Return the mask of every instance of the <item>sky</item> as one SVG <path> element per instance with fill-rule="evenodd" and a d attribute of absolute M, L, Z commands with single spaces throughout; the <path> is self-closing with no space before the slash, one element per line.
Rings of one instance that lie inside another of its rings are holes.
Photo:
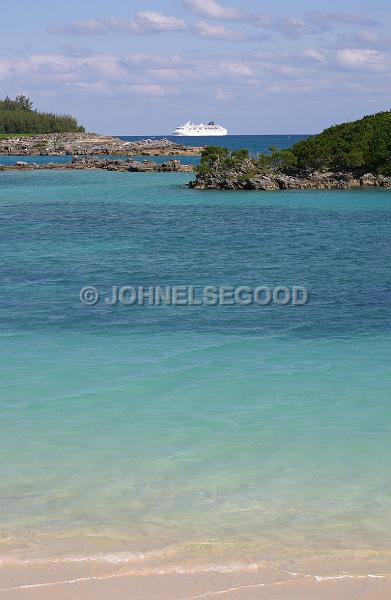
<path fill-rule="evenodd" d="M 276 0 L 270 3 L 259 0 L 71 0 L 64 2 L 20 0 L 4 3 L 0 25 L 0 97 L 27 94 L 38 109 L 75 115 L 88 131 L 121 135 L 140 135 L 167 134 L 185 121 L 206 122 L 213 120 L 227 127 L 232 134 L 276 134 L 315 133 L 330 125 L 391 108 L 391 5 L 384 0 Z"/>

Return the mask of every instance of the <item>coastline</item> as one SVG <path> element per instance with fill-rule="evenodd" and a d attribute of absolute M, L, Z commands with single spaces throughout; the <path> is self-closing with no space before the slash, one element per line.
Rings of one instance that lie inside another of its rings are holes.
<path fill-rule="evenodd" d="M 3 568 L 0 596 L 1 600 L 51 600 L 54 595 L 61 600 L 80 598 L 88 600 L 106 600 L 110 598 L 141 598 L 145 600 L 194 600 L 198 598 L 221 598 L 235 600 L 301 600 L 317 598 L 317 600 L 341 600 L 367 598 L 371 600 L 387 600 L 391 593 L 391 572 L 373 570 L 370 565 L 357 563 L 343 570 L 326 564 L 315 566 L 313 561 L 294 568 L 288 565 L 276 567 L 266 562 L 259 564 L 231 564 L 202 566 L 143 569 L 135 569 L 131 564 L 111 562 L 105 565 L 81 562 L 74 565 L 40 565 Z"/>
<path fill-rule="evenodd" d="M 199 598 L 224 598 L 230 600 L 306 600 L 346 600 L 353 599 L 388 600 L 391 593 L 391 578 L 368 575 L 349 575 L 322 579 L 312 576 L 294 576 L 268 581 L 261 580 L 255 575 L 230 575 L 213 573 L 206 576 L 197 574 L 188 575 L 182 574 L 135 576 L 123 575 L 83 577 L 22 587 L 12 586 L 0 593 L 0 598 L 7 600 L 52 600 L 54 592 L 58 600 L 73 600 L 78 597 L 87 600 L 106 600 L 110 598 L 122 599 L 129 598 L 140 598 L 147 600 L 195 600 Z"/>
<path fill-rule="evenodd" d="M 200 156 L 203 147 L 189 146 L 174 142 L 165 138 L 159 139 L 146 139 L 129 142 L 113 136 L 107 136 L 96 134 L 70 133 L 43 134 L 26 137 L 20 137 L 0 138 L 0 156 L 63 156 L 70 155 L 74 156 L 87 155 L 138 156 Z"/>
<path fill-rule="evenodd" d="M 187 184 L 190 189 L 201 190 L 254 191 L 303 190 L 342 190 L 358 188 L 376 188 L 391 189 L 391 177 L 366 173 L 360 177 L 344 173 L 313 173 L 305 177 L 291 176 L 280 173 L 273 175 L 262 175 L 250 178 L 244 178 L 239 175 L 231 176 L 206 175 L 197 173 L 195 178 Z M 107 158 L 103 156 L 82 156 L 72 156 L 71 162 L 45 162 L 37 163 L 18 160 L 13 164 L 0 164 L 0 172 L 10 172 L 45 170 L 79 170 L 104 170 L 114 172 L 162 173 L 192 173 L 196 171 L 196 165 L 183 163 L 175 158 L 160 163 L 152 160 L 141 160 Z"/>
<path fill-rule="evenodd" d="M 49 540 L 37 532 L 33 535 L 26 532 L 23 543 L 13 552 L 3 553 L 0 562 L 0 600 L 52 600 L 53 596 L 62 600 L 81 598 L 88 600 L 106 600 L 110 598 L 139 598 L 143 600 L 194 600 L 198 598 L 219 598 L 235 600 L 314 600 L 345 600 L 352 599 L 388 600 L 391 593 L 391 549 L 384 547 L 370 547 L 360 543 L 355 547 L 336 541 L 328 547 L 308 542 L 305 546 L 288 547 L 280 541 L 268 542 L 263 538 L 249 547 L 239 539 L 231 539 L 231 543 L 195 541 L 191 543 L 171 544 L 156 543 L 149 550 L 140 542 L 86 534 L 77 538 L 62 537 L 60 533 Z"/>
<path fill-rule="evenodd" d="M 199 157 L 204 147 L 182 145 L 164 138 L 127 141 L 111 136 L 102 136 L 94 134 L 48 134 L 40 136 L 4 138 L 0 139 L 0 171 L 67 170 L 99 170 L 146 173 L 161 172 L 196 172 L 196 177 L 188 183 L 188 188 L 196 190 L 257 191 L 299 190 L 343 190 L 362 187 L 391 189 L 391 176 L 365 172 L 357 173 L 351 172 L 313 171 L 298 173 L 288 173 L 281 170 L 262 170 L 252 173 L 248 172 L 249 163 L 247 159 L 228 169 L 219 164 L 212 170 L 198 170 L 196 165 L 183 163 L 179 158 L 188 156 Z M 132 157 L 144 157 L 168 157 L 164 162 L 149 160 L 132 160 Z M 1 156 L 19 158 L 14 164 L 2 164 Z M 66 156 L 71 158 L 66 162 L 50 162 L 49 156 L 57 157 Z M 40 157 L 40 162 L 24 161 L 22 157 L 36 157 Z"/>
<path fill-rule="evenodd" d="M 21 161 L 17 161 L 14 165 L 5 165 L 0 163 L 0 171 L 22 171 L 45 170 L 102 170 L 128 172 L 141 172 L 145 173 L 158 172 L 194 172 L 195 166 L 187 164 L 182 164 L 180 160 L 169 160 L 159 163 L 151 160 L 137 161 L 129 159 L 112 159 L 103 157 L 73 156 L 71 162 L 63 163 L 46 162 L 38 163 Z"/>
<path fill-rule="evenodd" d="M 170 157 L 200 156 L 205 147 L 183 145 L 165 138 L 145 139 L 133 141 L 125 141 L 117 137 L 86 133 L 62 133 L 0 139 L 0 171 L 65 170 L 100 170 L 147 173 L 156 172 L 196 172 L 196 177 L 188 183 L 188 187 L 195 190 L 258 191 L 299 190 L 342 190 L 362 187 L 391 189 L 391 176 L 368 172 L 359 173 L 344 171 L 338 172 L 322 170 L 290 173 L 280 169 L 259 169 L 247 151 L 238 150 L 245 153 L 238 162 L 234 163 L 229 167 L 218 160 L 214 169 L 204 169 L 202 159 L 200 170 L 193 164 L 186 164 Z M 51 157 L 71 156 L 70 162 L 25 162 L 21 158 L 34 156 L 43 158 Z M 168 161 L 134 160 L 130 157 L 167 157 Z M 20 158 L 13 164 L 1 164 L 1 156 Z"/>
<path fill-rule="evenodd" d="M 350 173 L 318 172 L 293 176 L 278 172 L 271 174 L 262 174 L 250 177 L 244 177 L 240 172 L 218 173 L 210 174 L 197 173 L 195 180 L 189 183 L 190 189 L 207 190 L 229 190 L 244 191 L 251 190 L 266 191 L 289 190 L 308 190 L 347 189 L 363 187 L 380 187 L 391 190 L 391 177 L 366 173 L 360 176 Z"/>

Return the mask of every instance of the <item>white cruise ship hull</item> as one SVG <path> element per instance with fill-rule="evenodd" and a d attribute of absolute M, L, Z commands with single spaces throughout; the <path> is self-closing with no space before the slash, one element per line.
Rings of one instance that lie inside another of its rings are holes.
<path fill-rule="evenodd" d="M 223 130 L 211 131 L 207 130 L 191 131 L 180 131 L 176 130 L 171 134 L 177 136 L 189 137 L 202 136 L 202 137 L 209 136 L 225 136 L 228 134 L 227 130 Z"/>
<path fill-rule="evenodd" d="M 225 136 L 228 134 L 228 130 L 224 127 L 215 123 L 216 122 L 212 121 L 207 124 L 202 123 L 196 124 L 190 121 L 176 128 L 172 133 L 172 135 L 185 137 L 208 136 L 212 137 L 217 136 Z"/>

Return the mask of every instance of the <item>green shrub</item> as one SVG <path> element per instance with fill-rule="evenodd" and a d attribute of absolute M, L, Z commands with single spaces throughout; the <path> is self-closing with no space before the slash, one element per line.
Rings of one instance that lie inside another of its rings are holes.
<path fill-rule="evenodd" d="M 294 145 L 291 149 L 297 160 L 297 166 L 306 169 L 329 169 L 335 171 L 352 171 L 356 170 L 374 172 L 381 172 L 390 161 L 391 157 L 391 111 L 364 117 L 358 121 L 345 123 L 328 128 L 321 133 Z"/>

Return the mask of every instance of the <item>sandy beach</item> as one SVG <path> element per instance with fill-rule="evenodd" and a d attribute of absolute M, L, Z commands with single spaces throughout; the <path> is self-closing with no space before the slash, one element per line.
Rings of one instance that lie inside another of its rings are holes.
<path fill-rule="evenodd" d="M 119 600 L 191 600 L 212 598 L 234 600 L 388 600 L 391 595 L 391 576 L 347 574 L 328 578 L 309 575 L 278 573 L 237 573 L 231 574 L 218 572 L 187 574 L 174 573 L 159 575 L 129 575 L 125 573 L 117 575 L 91 576 L 83 577 L 82 571 L 75 579 L 68 579 L 58 580 L 53 578 L 53 573 L 47 572 L 42 574 L 39 582 L 21 585 L 12 585 L 10 577 L 8 587 L 0 589 L 0 600 L 72 600 L 79 598 L 85 600 L 105 600 L 112 598 Z"/>
<path fill-rule="evenodd" d="M 198 599 L 261 600 L 389 600 L 391 593 L 391 574 L 388 569 L 390 562 L 388 552 L 370 552 L 360 553 L 347 551 L 320 555 L 301 552 L 298 548 L 297 555 L 281 553 L 281 560 L 266 560 L 257 563 L 188 561 L 184 556 L 182 563 L 174 563 L 157 561 L 154 565 L 144 557 L 123 553 L 102 554 L 64 558 L 58 556 L 44 559 L 12 559 L 0 565 L 0 600 L 67 600 L 81 599 L 90 600 L 124 599 L 145 600 L 194 600 Z"/>

